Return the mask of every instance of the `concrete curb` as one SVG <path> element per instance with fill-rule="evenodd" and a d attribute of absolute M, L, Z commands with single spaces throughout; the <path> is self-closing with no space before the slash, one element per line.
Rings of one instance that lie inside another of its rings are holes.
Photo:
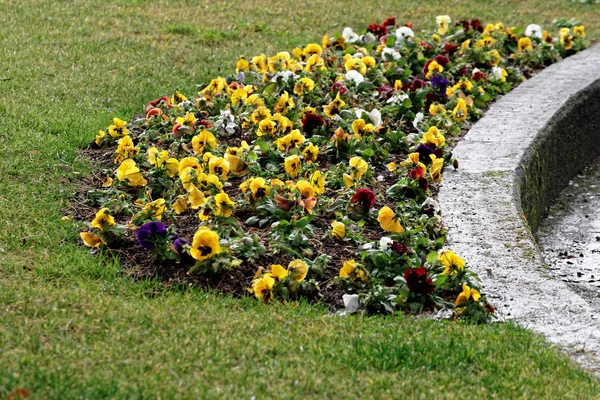
<path fill-rule="evenodd" d="M 501 319 L 512 319 L 523 326 L 545 335 L 550 341 L 568 349 L 571 355 L 585 366 L 600 372 L 600 309 L 597 301 L 590 302 L 573 291 L 562 281 L 552 278 L 540 255 L 531 232 L 537 227 L 540 218 L 556 196 L 576 173 L 600 155 L 600 44 L 549 67 L 496 102 L 452 152 L 461 165 L 457 171 L 446 169 L 439 197 L 443 219 L 449 230 L 447 246 L 464 258 L 468 266 L 481 276 L 484 291 L 496 306 Z"/>

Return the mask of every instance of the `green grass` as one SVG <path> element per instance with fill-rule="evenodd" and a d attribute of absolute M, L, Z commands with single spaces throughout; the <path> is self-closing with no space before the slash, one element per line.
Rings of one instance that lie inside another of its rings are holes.
<path fill-rule="evenodd" d="M 600 389 L 598 383 L 538 337 L 509 323 L 478 327 L 405 318 L 329 318 L 323 309 L 303 304 L 263 306 L 250 299 L 236 300 L 193 289 L 164 291 L 154 282 L 135 282 L 119 272 L 117 265 L 91 256 L 87 249 L 77 247 L 77 227 L 60 219 L 81 178 L 92 170 L 76 153 L 115 117 L 128 119 L 152 99 L 179 89 L 193 95 L 196 84 L 232 70 L 237 56 L 288 50 L 350 25 L 357 29 L 391 15 L 420 27 L 432 28 L 435 15 L 448 13 L 455 19 L 479 17 L 485 22 L 501 20 L 510 26 L 535 22 L 549 28 L 553 17 L 574 17 L 586 24 L 589 36 L 600 39 L 600 13 L 597 7 L 565 0 L 485 2 L 396 1 L 379 4 L 369 1 L 312 1 L 311 6 L 295 1 L 215 2 L 122 0 L 112 3 L 83 0 L 58 2 L 0 0 L 0 79 L 0 113 L 0 377 L 0 398 L 19 386 L 27 388 L 37 398 L 164 398 L 239 397 L 448 398 L 464 395 L 486 398 L 595 398 Z"/>

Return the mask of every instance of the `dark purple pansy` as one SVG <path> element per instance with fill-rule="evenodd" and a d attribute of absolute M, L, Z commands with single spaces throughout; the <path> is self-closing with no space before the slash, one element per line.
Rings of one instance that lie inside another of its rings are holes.
<path fill-rule="evenodd" d="M 435 88 L 439 88 L 440 91 L 444 92 L 446 91 L 446 87 L 449 85 L 449 81 L 441 76 L 437 75 L 433 75 L 430 80 L 433 87 Z"/>
<path fill-rule="evenodd" d="M 431 294 L 435 288 L 431 279 L 427 277 L 427 271 L 425 267 L 420 267 L 418 268 L 412 268 L 405 271 L 404 278 L 407 282 L 407 286 L 411 292 L 424 295 L 427 294 Z"/>
<path fill-rule="evenodd" d="M 407 245 L 399 243 L 394 241 L 392 245 L 391 246 L 394 251 L 398 254 L 400 255 L 407 254 L 413 254 L 412 249 L 410 249 Z"/>
<path fill-rule="evenodd" d="M 176 252 L 180 255 L 181 255 L 184 249 L 184 244 L 185 246 L 188 242 L 180 238 L 178 238 L 173 241 L 173 246 Z"/>
<path fill-rule="evenodd" d="M 303 129 L 304 132 L 310 135 L 312 135 L 314 129 L 324 125 L 324 121 L 323 118 L 316 114 L 310 113 L 309 113 L 301 120 Z"/>
<path fill-rule="evenodd" d="M 357 203 L 362 208 L 364 212 L 368 212 L 375 204 L 376 200 L 375 194 L 370 190 L 363 188 L 359 188 L 352 197 L 350 201 L 353 203 Z"/>
<path fill-rule="evenodd" d="M 159 221 L 154 221 L 143 224 L 138 230 L 137 233 L 137 237 L 138 243 L 142 248 L 149 249 L 153 249 L 156 241 L 165 239 L 167 235 L 167 230 L 165 225 Z"/>
<path fill-rule="evenodd" d="M 435 153 L 435 148 L 429 145 L 425 144 L 419 144 L 416 149 L 416 152 L 420 153 L 419 154 L 419 161 L 427 165 L 427 164 L 431 163 L 431 159 L 430 155 Z"/>

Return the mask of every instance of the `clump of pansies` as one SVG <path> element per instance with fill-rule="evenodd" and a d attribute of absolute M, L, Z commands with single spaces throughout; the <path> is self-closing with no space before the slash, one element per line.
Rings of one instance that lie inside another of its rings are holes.
<path fill-rule="evenodd" d="M 103 165 L 103 183 L 89 193 L 87 202 L 99 210 L 81 238 L 87 246 L 116 249 L 127 254 L 132 245 L 154 255 L 158 266 L 173 266 L 187 274 L 215 278 L 211 282 L 238 278 L 249 293 L 264 302 L 302 298 L 371 313 L 427 312 L 451 308 L 454 317 L 485 322 L 494 314 L 462 258 L 444 247 L 445 231 L 434 194 L 446 166 L 458 167 L 449 150 L 449 144 L 483 114 L 480 110 L 540 68 L 587 47 L 584 27 L 561 19 L 558 34 L 551 34 L 536 24 L 521 28 L 470 20 L 453 21 L 449 16 L 437 16 L 435 33 L 416 33 L 410 25 L 389 17 L 382 24 L 372 23 L 360 33 L 346 27 L 341 34 L 325 35 L 321 41 L 268 56 L 240 57 L 232 75 L 215 78 L 199 86 L 199 93 L 189 97 L 178 91 L 149 102 L 142 115 L 128 122 L 117 118 L 94 138 L 92 147 L 111 154 L 110 165 Z M 128 234 L 136 238 L 125 243 Z M 333 299 L 330 293 L 343 293 Z"/>

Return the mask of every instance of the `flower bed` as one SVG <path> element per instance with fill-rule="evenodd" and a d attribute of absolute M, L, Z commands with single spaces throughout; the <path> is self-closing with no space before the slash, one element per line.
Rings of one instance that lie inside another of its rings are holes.
<path fill-rule="evenodd" d="M 373 313 L 426 312 L 444 308 L 453 310 L 453 316 L 486 322 L 494 309 L 479 292 L 476 277 L 465 265 L 465 261 L 444 246 L 445 231 L 435 197 L 444 166 L 459 167 L 447 148 L 492 101 L 537 70 L 586 47 L 584 28 L 561 19 L 556 39 L 534 24 L 525 29 L 504 27 L 501 23 L 484 26 L 477 20 L 453 22 L 448 16 L 438 16 L 438 32 L 415 34 L 410 23 L 399 27 L 394 18 L 367 27 L 359 36 L 349 28 L 334 36 L 292 51 L 237 60 L 236 75 L 212 79 L 191 99 L 178 92 L 150 102 L 143 115 L 128 122 L 115 118 L 107 129 L 98 133 L 88 153 L 101 169 L 86 196 L 91 222 L 81 237 L 86 245 L 120 253 L 123 264 L 137 275 L 154 275 L 176 283 L 198 283 L 239 294 L 250 294 L 263 301 L 306 299 L 353 311 L 362 310 Z"/>

